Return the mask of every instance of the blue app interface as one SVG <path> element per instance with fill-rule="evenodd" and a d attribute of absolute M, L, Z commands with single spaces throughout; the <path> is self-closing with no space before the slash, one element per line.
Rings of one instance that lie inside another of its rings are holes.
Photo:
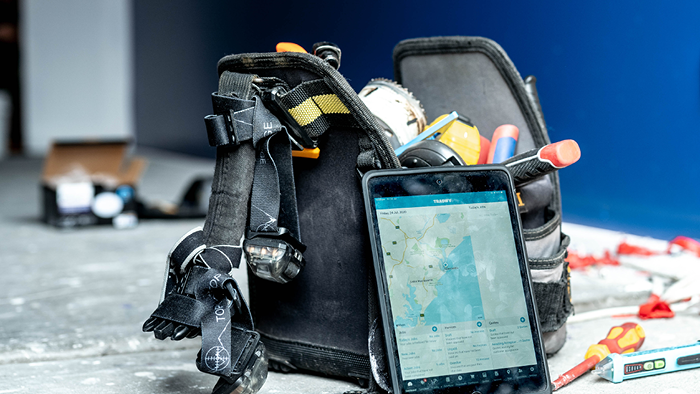
<path fill-rule="evenodd" d="M 505 191 L 478 192 L 381 198 L 374 198 L 380 236 L 380 241 L 404 385 L 408 391 L 439 377 L 440 385 L 459 385 L 483 378 L 489 370 L 489 378 L 495 378 L 493 369 L 510 376 L 510 369 L 531 372 L 529 367 L 537 363 L 506 195 Z"/>

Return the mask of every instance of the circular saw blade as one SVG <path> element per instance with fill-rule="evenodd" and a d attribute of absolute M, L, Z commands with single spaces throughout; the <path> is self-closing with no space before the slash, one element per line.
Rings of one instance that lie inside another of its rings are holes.
<path fill-rule="evenodd" d="M 367 84 L 358 94 L 361 100 L 375 116 L 384 129 L 392 144 L 398 144 L 394 148 L 405 144 L 417 136 L 426 127 L 427 121 L 425 112 L 419 100 L 403 86 L 394 81 L 382 78 L 371 79 Z"/>

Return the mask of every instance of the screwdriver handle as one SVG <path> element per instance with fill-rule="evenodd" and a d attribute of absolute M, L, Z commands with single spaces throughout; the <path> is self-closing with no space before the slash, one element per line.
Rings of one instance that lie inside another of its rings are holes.
<path fill-rule="evenodd" d="M 602 360 L 611 353 L 624 354 L 638 351 L 645 339 L 645 332 L 639 324 L 630 322 L 611 328 L 606 338 L 594 345 L 590 346 L 585 356 L 586 359 L 592 356 L 596 355 Z"/>
<path fill-rule="evenodd" d="M 580 146 L 573 140 L 569 139 L 550 144 L 543 147 L 534 149 L 520 154 L 500 163 L 506 166 L 512 174 L 514 181 L 516 187 L 532 182 L 539 177 L 568 166 L 578 161 L 581 155 Z"/>

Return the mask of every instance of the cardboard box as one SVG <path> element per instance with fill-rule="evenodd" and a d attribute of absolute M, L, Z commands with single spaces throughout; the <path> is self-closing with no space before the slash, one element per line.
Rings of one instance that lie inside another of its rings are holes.
<path fill-rule="evenodd" d="M 81 141 L 79 142 L 55 142 L 51 148 L 45 162 L 42 176 L 43 210 L 43 222 L 59 227 L 69 227 L 99 224 L 111 224 L 118 228 L 134 227 L 138 223 L 137 204 L 135 198 L 137 184 L 146 166 L 146 160 L 142 158 L 126 159 L 128 141 Z"/>

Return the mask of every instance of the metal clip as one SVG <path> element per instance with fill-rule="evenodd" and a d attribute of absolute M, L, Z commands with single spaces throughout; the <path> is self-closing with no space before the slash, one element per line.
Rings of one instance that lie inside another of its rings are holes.
<path fill-rule="evenodd" d="M 290 134 L 293 145 L 300 146 L 303 148 L 315 149 L 319 143 L 310 137 L 306 132 L 289 113 L 289 112 L 285 110 L 281 102 L 281 98 L 287 93 L 283 87 L 277 86 L 270 91 L 270 98 L 269 102 L 273 103 L 275 113 L 283 118 L 285 124 L 291 132 Z"/>
<path fill-rule="evenodd" d="M 330 42 L 320 42 L 313 45 L 313 54 L 319 57 L 325 61 L 331 66 L 337 70 L 340 66 L 341 56 L 341 52 L 340 48 L 336 45 Z"/>

